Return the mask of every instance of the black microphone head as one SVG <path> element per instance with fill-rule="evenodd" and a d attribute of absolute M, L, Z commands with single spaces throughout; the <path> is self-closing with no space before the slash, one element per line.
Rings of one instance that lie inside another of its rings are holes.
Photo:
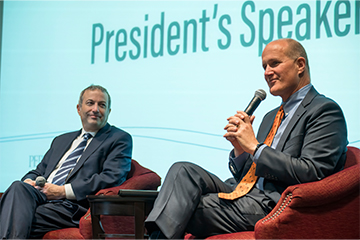
<path fill-rule="evenodd" d="M 38 176 L 35 181 L 35 185 L 40 187 L 44 187 L 46 182 L 46 179 L 42 176 Z"/>
<path fill-rule="evenodd" d="M 264 100 L 266 97 L 266 93 L 263 89 L 259 89 L 255 91 L 255 96 L 257 96 L 262 100 Z"/>
<path fill-rule="evenodd" d="M 260 89 L 259 89 L 257 90 L 256 90 L 253 98 L 245 110 L 246 113 L 250 116 L 251 116 L 260 103 L 260 102 L 266 98 L 266 92 L 264 90 Z"/>

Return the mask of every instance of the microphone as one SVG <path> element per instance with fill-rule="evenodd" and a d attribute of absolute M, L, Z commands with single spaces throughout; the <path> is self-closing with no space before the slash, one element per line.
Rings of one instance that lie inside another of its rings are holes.
<path fill-rule="evenodd" d="M 253 98 L 250 102 L 248 106 L 247 107 L 244 112 L 246 112 L 250 117 L 258 106 L 259 106 L 260 102 L 266 98 L 266 93 L 263 89 L 260 89 L 256 90 Z"/>
<path fill-rule="evenodd" d="M 42 176 L 38 176 L 35 181 L 35 185 L 40 187 L 44 187 L 45 183 L 46 183 L 46 179 Z"/>

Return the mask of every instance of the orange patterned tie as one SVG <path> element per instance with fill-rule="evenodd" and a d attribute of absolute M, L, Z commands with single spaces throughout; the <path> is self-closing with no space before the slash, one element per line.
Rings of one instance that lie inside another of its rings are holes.
<path fill-rule="evenodd" d="M 218 197 L 223 199 L 232 200 L 236 199 L 245 195 L 250 191 L 255 184 L 258 178 L 255 174 L 256 166 L 257 165 L 253 162 L 249 170 L 245 176 L 243 178 L 234 191 L 230 193 L 218 193 Z M 275 118 L 271 129 L 264 142 L 267 146 L 271 146 L 273 140 L 275 135 L 284 115 L 283 106 L 281 106 L 278 111 Z"/>

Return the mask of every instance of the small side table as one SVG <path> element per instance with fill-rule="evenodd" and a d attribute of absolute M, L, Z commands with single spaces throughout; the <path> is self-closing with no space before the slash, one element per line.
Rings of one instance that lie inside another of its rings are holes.
<path fill-rule="evenodd" d="M 90 208 L 92 223 L 93 239 L 105 239 L 105 237 L 113 238 L 126 237 L 135 237 L 135 239 L 144 239 L 144 224 L 145 218 L 150 212 L 153 206 L 155 200 L 158 194 L 158 191 L 152 190 L 135 190 L 123 189 L 119 191 L 119 195 L 89 195 L 88 198 L 90 204 Z M 123 234 L 106 234 L 101 224 L 100 215 L 134 216 L 135 220 L 135 235 Z"/>

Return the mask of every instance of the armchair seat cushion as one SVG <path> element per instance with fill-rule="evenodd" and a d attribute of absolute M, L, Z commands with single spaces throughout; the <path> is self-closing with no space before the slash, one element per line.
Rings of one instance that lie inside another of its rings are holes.
<path fill-rule="evenodd" d="M 56 230 L 48 232 L 45 236 L 47 237 L 43 239 L 84 239 L 83 234 L 82 236 L 78 228 L 67 228 L 65 232 L 64 229 Z"/>

